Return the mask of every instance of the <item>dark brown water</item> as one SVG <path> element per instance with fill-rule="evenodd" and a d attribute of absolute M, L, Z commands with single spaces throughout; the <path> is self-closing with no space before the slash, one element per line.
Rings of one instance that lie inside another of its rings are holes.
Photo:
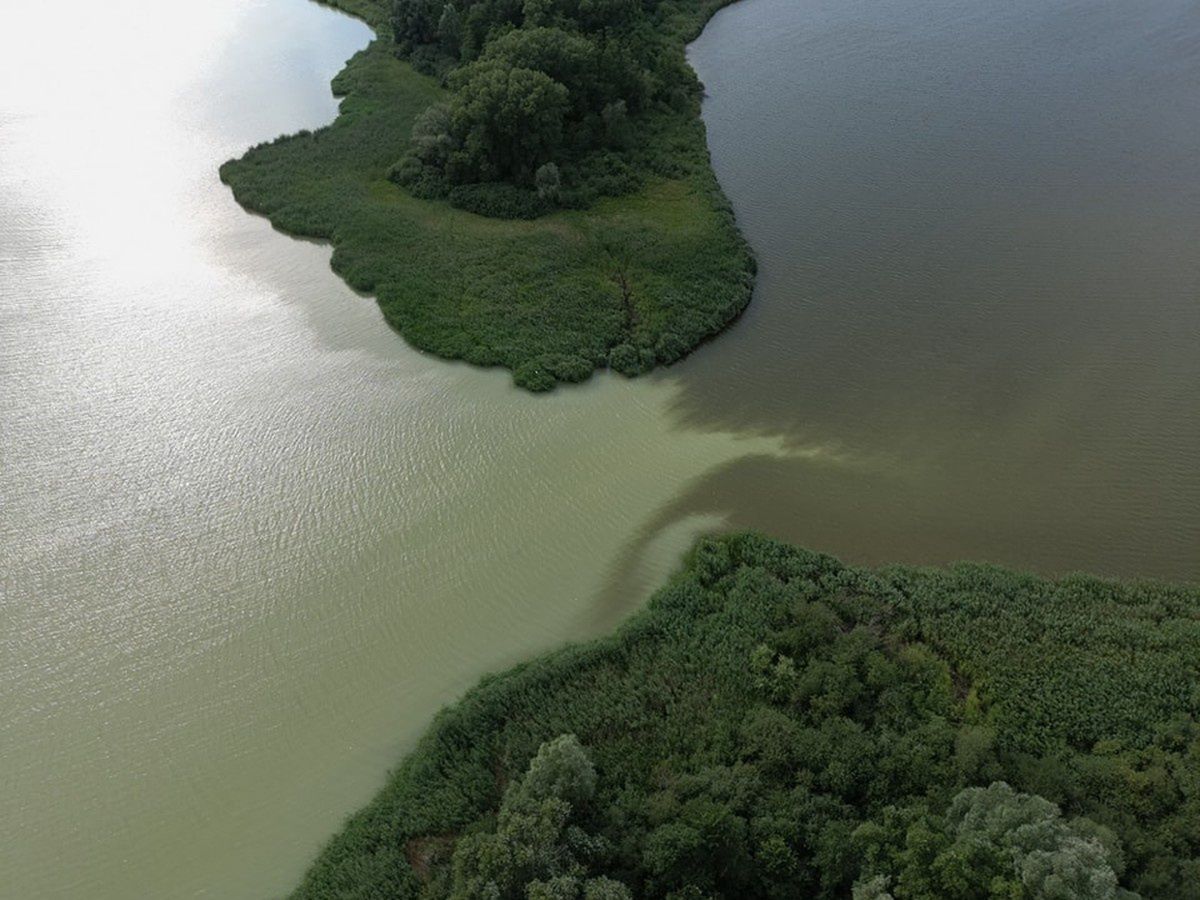
<path fill-rule="evenodd" d="M 730 512 L 732 520 L 856 559 L 934 562 L 969 557 L 1056 572 L 1079 568 L 1118 575 L 1200 579 L 1200 10 L 1189 1 L 952 3 L 947 0 L 750 0 L 719 13 L 690 54 L 709 92 L 704 111 L 716 170 L 761 261 L 760 288 L 744 321 L 679 369 L 675 413 L 684 427 L 774 434 L 820 458 L 744 457 L 710 474 L 661 513 L 660 522 L 697 509 Z"/>

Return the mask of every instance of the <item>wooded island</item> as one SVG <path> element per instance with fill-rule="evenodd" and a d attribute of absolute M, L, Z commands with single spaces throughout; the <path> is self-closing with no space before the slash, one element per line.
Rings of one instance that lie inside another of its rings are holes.
<path fill-rule="evenodd" d="M 220 169 L 238 201 L 289 233 L 331 240 L 334 268 L 353 288 L 375 294 L 387 321 L 417 348 L 480 365 L 508 367 L 520 387 L 544 391 L 563 381 L 582 381 L 603 366 L 633 376 L 677 360 L 730 323 L 750 301 L 755 263 L 711 170 L 699 109 L 701 90 L 683 50 L 723 0 L 400 0 L 392 6 L 373 0 L 338 0 L 333 4 L 364 18 L 380 35 L 335 78 L 334 91 L 345 99 L 332 126 L 263 143 Z"/>

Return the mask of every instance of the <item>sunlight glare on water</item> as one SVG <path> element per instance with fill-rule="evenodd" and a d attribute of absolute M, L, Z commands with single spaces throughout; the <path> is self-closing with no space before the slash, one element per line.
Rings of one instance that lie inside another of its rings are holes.
<path fill-rule="evenodd" d="M 336 109 L 328 81 L 369 35 L 363 24 L 312 4 L 288 0 L 178 4 L 123 0 L 111 4 L 8 4 L 0 14 L 0 453 L 0 772 L 1 897 L 259 897 L 284 893 L 345 815 L 366 801 L 435 710 L 480 675 L 547 647 L 608 628 L 668 573 L 697 530 L 722 525 L 721 515 L 690 518 L 643 552 L 621 555 L 639 520 L 712 465 L 764 442 L 718 434 L 669 451 L 668 389 L 604 377 L 581 389 L 539 399 L 513 389 L 507 373 L 444 363 L 415 353 L 385 327 L 373 301 L 355 296 L 329 271 L 327 247 L 289 239 L 238 208 L 215 174 L 220 163 L 257 141 L 331 120 Z M 595 605 L 617 559 L 628 559 L 617 600 Z M 614 480 L 613 459 L 640 463 Z"/>

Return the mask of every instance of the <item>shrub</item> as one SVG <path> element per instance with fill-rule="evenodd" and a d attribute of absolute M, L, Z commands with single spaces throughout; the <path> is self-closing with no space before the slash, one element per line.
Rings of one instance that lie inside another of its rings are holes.
<path fill-rule="evenodd" d="M 534 191 L 503 182 L 458 185 L 448 189 L 449 202 L 456 207 L 476 214 L 503 219 L 535 219 L 549 208 L 549 204 Z"/>
<path fill-rule="evenodd" d="M 513 372 L 514 383 L 518 386 L 534 392 L 543 392 L 552 390 L 558 381 L 545 364 L 542 357 L 519 365 Z"/>
<path fill-rule="evenodd" d="M 534 182 L 538 197 L 549 202 L 555 202 L 559 199 L 561 192 L 561 177 L 558 167 L 552 162 L 547 162 L 536 170 Z"/>
<path fill-rule="evenodd" d="M 581 382 L 590 377 L 594 367 L 585 359 L 576 355 L 553 354 L 542 357 L 542 364 L 559 380 L 565 382 Z"/>
<path fill-rule="evenodd" d="M 455 72 L 451 80 L 456 89 L 450 104 L 450 129 L 457 147 L 447 161 L 446 174 L 454 184 L 508 179 L 517 184 L 531 184 L 536 167 L 551 159 L 562 143 L 564 122 L 569 103 L 567 88 L 543 72 L 514 66 L 502 60 L 481 60 Z"/>
<path fill-rule="evenodd" d="M 633 377 L 643 372 L 643 366 L 642 359 L 637 349 L 628 343 L 621 343 L 611 349 L 608 362 L 610 368 L 628 377 Z"/>
<path fill-rule="evenodd" d="M 669 365 L 677 361 L 686 354 L 688 347 L 674 332 L 664 332 L 659 338 L 655 345 L 655 355 L 658 362 Z"/>

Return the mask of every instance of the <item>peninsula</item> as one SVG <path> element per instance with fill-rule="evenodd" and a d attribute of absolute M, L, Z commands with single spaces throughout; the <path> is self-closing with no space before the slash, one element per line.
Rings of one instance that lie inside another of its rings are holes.
<path fill-rule="evenodd" d="M 978 564 L 939 569 L 859 569 L 751 533 L 701 540 L 681 572 L 612 637 L 553 653 L 485 681 L 440 715 L 382 792 L 326 847 L 295 895 L 299 898 L 495 898 L 505 900 L 598 900 L 810 897 L 832 900 L 1022 900 L 1186 900 L 1200 878 L 1200 725 L 1200 676 L 1195 651 L 1200 638 L 1200 590 L 1152 583 L 1125 584 L 1080 576 L 1049 580 Z"/>
<path fill-rule="evenodd" d="M 331 241 L 333 267 L 353 288 L 375 295 L 387 322 L 416 347 L 444 357 L 511 369 L 516 384 L 535 392 L 586 379 L 605 366 L 630 376 L 672 363 L 732 322 L 750 300 L 755 264 L 711 169 L 699 110 L 701 88 L 685 57 L 685 45 L 726 0 L 397 0 L 335 0 L 330 4 L 364 19 L 378 35 L 333 81 L 341 112 L 329 127 L 277 138 L 224 165 L 219 173 L 240 203 L 288 233 Z"/>

